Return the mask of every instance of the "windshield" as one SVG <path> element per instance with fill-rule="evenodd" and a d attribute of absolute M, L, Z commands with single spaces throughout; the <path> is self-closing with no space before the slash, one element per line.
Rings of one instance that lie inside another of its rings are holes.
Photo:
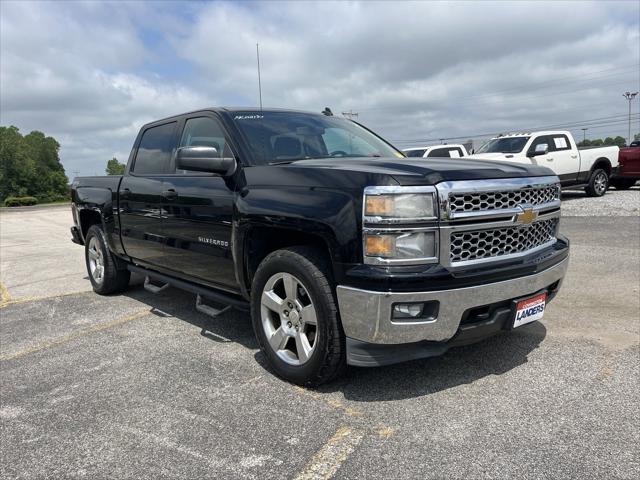
<path fill-rule="evenodd" d="M 423 157 L 424 153 L 425 153 L 426 149 L 418 149 L 414 150 L 405 150 L 404 152 L 407 157 Z"/>
<path fill-rule="evenodd" d="M 400 152 L 375 135 L 355 123 L 343 118 L 296 112 L 251 111 L 249 112 L 233 112 L 233 119 L 245 137 L 257 162 L 261 164 L 286 163 L 303 159 L 361 157 L 404 157 Z"/>
<path fill-rule="evenodd" d="M 518 153 L 522 151 L 530 137 L 525 136 L 523 137 L 510 137 L 496 138 L 491 140 L 482 146 L 476 153 Z"/>

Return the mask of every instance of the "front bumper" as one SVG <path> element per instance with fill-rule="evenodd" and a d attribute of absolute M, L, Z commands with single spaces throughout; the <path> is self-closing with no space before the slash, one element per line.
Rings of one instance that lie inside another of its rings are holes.
<path fill-rule="evenodd" d="M 454 337 L 458 331 L 465 312 L 478 307 L 487 306 L 529 295 L 550 288 L 557 292 L 568 268 L 568 257 L 560 262 L 538 273 L 504 281 L 455 289 L 414 292 L 369 291 L 341 285 L 336 288 L 341 319 L 346 336 L 353 340 L 370 344 L 394 345 L 426 341 L 433 342 L 444 342 Z M 437 302 L 437 308 L 434 315 L 426 320 L 410 321 L 392 320 L 392 311 L 395 303 Z"/>

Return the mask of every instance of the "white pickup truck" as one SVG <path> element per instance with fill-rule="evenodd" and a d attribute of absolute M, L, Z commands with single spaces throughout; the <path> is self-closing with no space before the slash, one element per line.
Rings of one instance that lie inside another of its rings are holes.
<path fill-rule="evenodd" d="M 469 156 L 465 146 L 460 144 L 447 144 L 445 145 L 441 145 L 418 147 L 403 149 L 403 153 L 408 157 L 418 157 L 427 158 L 431 157 L 444 158 L 459 158 Z"/>
<path fill-rule="evenodd" d="M 528 164 L 548 167 L 556 173 L 560 179 L 563 188 L 579 188 L 584 187 L 587 195 L 597 197 L 604 195 L 608 189 L 611 176 L 617 172 L 619 147 L 615 146 L 578 148 L 572 134 L 567 131 L 541 131 L 526 133 L 518 133 L 503 135 L 493 138 L 472 154 L 470 158 L 482 160 L 494 160 Z"/>

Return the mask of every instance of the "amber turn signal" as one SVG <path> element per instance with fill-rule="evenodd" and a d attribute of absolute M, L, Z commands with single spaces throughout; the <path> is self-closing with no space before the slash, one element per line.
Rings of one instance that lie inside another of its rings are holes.
<path fill-rule="evenodd" d="M 370 256 L 380 256 L 387 257 L 392 255 L 395 250 L 395 237 L 388 235 L 367 235 L 365 239 L 365 248 L 366 250 L 365 255 Z"/>
<path fill-rule="evenodd" d="M 366 197 L 366 202 L 365 215 L 370 216 L 387 216 L 392 214 L 394 207 L 394 203 L 392 197 L 388 195 L 371 195 Z"/>

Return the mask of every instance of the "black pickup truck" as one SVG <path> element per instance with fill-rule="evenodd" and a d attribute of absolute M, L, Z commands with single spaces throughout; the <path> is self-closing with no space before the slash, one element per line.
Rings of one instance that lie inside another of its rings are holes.
<path fill-rule="evenodd" d="M 159 293 L 169 284 L 196 293 L 196 308 L 213 316 L 230 307 L 250 310 L 257 341 L 273 370 L 288 381 L 313 386 L 333 379 L 345 365 L 375 366 L 441 354 L 453 346 L 470 343 L 542 318 L 546 304 L 557 294 L 568 265 L 569 241 L 559 234 L 560 192 L 559 179 L 546 168 L 497 162 L 456 159 L 410 159 L 360 124 L 343 118 L 295 111 L 214 108 L 176 116 L 145 125 L 136 139 L 123 176 L 75 178 L 72 185 L 73 241 L 85 246 L 86 265 L 95 292 L 107 295 L 127 288 L 132 271 L 145 275 L 145 288 Z"/>

